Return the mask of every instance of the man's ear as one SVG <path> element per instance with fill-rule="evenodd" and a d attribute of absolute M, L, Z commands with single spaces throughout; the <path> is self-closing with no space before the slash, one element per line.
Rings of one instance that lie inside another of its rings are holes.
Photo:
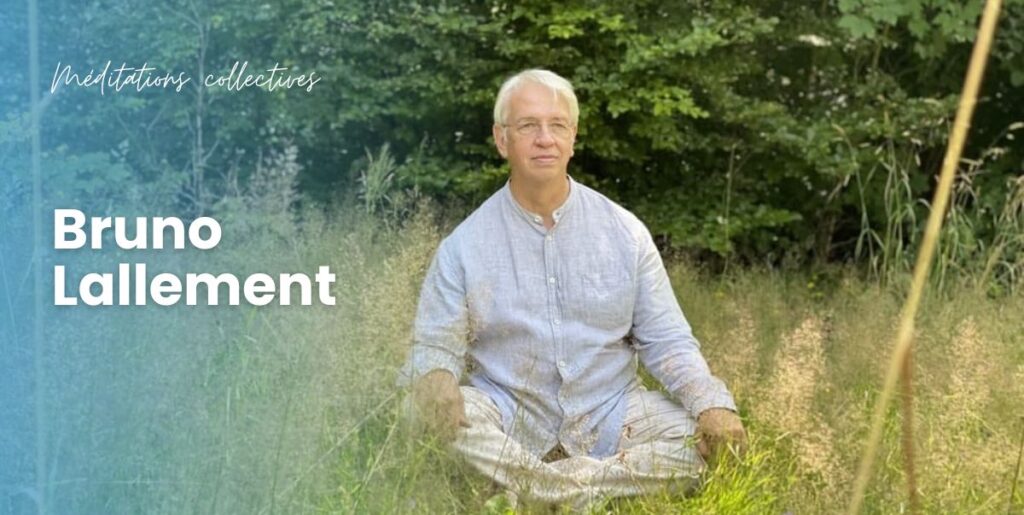
<path fill-rule="evenodd" d="M 503 158 L 507 158 L 507 142 L 505 136 L 505 131 L 503 127 L 497 123 L 492 126 L 492 133 L 498 152 Z"/>

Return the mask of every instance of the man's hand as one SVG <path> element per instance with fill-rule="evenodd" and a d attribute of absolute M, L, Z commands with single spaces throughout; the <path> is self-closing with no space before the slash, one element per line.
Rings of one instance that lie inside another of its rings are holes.
<path fill-rule="evenodd" d="M 460 427 L 471 427 L 466 418 L 464 400 L 459 387 L 457 377 L 445 370 L 437 369 L 426 374 L 413 383 L 412 392 L 417 419 L 426 425 L 427 430 L 447 442 L 454 440 L 456 432 Z"/>
<path fill-rule="evenodd" d="M 742 423 L 738 415 L 731 410 L 722 408 L 712 408 L 701 412 L 697 419 L 697 439 L 696 448 L 704 460 L 709 463 L 727 448 L 734 450 L 737 455 L 742 454 L 747 448 L 746 434 Z"/>

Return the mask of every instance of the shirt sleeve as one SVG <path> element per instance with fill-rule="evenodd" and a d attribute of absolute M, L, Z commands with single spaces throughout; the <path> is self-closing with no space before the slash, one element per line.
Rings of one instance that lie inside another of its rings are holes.
<path fill-rule="evenodd" d="M 449 370 L 457 379 L 461 377 L 464 367 L 464 360 L 468 339 L 468 309 L 466 300 L 463 268 L 452 254 L 451 241 L 447 239 L 439 247 L 428 270 L 421 290 L 413 332 L 413 343 L 408 359 L 399 374 L 398 386 L 406 387 L 423 375 L 435 369 Z"/>
<path fill-rule="evenodd" d="M 647 228 L 643 226 L 639 241 L 638 285 L 633 320 L 633 336 L 640 360 L 651 374 L 665 386 L 695 418 L 709 408 L 725 408 L 736 411 L 734 400 L 723 382 L 712 375 L 674 294 L 660 255 Z"/>

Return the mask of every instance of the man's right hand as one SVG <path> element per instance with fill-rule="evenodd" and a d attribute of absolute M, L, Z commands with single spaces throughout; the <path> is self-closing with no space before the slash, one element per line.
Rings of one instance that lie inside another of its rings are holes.
<path fill-rule="evenodd" d="M 413 400 L 418 420 L 425 424 L 428 430 L 438 437 L 447 442 L 454 440 L 457 430 L 461 427 L 471 427 L 466 417 L 464 399 L 460 391 L 457 378 L 447 370 L 436 369 L 426 374 L 414 382 L 412 389 Z"/>

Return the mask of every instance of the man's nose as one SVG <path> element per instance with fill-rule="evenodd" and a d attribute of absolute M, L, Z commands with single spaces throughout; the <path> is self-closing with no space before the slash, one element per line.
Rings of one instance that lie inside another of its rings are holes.
<path fill-rule="evenodd" d="M 539 132 L 535 135 L 535 143 L 540 146 L 550 146 L 555 144 L 555 139 L 554 135 L 551 131 L 547 126 L 542 125 Z"/>

